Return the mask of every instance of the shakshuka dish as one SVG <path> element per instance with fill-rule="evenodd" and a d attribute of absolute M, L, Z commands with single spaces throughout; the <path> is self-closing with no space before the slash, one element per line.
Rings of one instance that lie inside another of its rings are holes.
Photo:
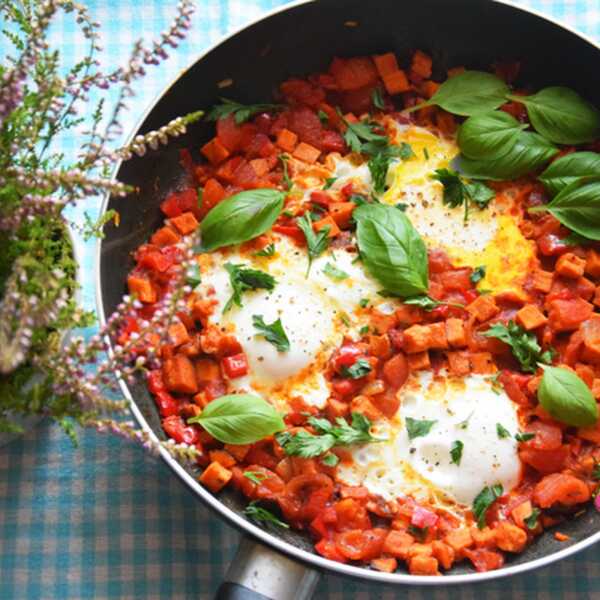
<path fill-rule="evenodd" d="M 247 498 L 246 516 L 268 527 L 306 530 L 320 556 L 388 572 L 406 568 L 410 574 L 438 575 L 467 560 L 480 572 L 500 568 L 509 554 L 522 552 L 542 533 L 567 541 L 559 526 L 594 502 L 600 479 L 600 241 L 600 117 L 598 111 L 575 91 L 564 87 L 531 89 L 520 84 L 518 63 L 497 63 L 485 72 L 456 67 L 432 77 L 432 58 L 418 50 L 402 65 L 394 54 L 333 59 L 326 72 L 281 82 L 271 103 L 249 105 L 226 97 L 205 116 L 216 124 L 212 140 L 180 153 L 188 182 L 161 202 L 164 224 L 135 253 L 136 265 L 128 277 L 129 292 L 138 300 L 137 316 L 119 334 L 126 340 L 183 278 L 183 304 L 164 339 L 150 338 L 162 366 L 147 373 L 148 388 L 154 396 L 166 436 L 195 448 L 201 483 L 215 494 L 228 485 Z M 182 272 L 192 235 L 194 267 Z"/>

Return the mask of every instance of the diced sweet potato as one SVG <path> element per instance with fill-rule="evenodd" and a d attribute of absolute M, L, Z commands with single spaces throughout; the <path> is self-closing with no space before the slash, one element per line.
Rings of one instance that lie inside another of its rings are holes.
<path fill-rule="evenodd" d="M 563 277 L 572 279 L 576 279 L 583 276 L 586 264 L 586 260 L 577 256 L 572 253 L 565 253 L 558 258 L 555 269 L 556 273 Z"/>
<path fill-rule="evenodd" d="M 431 57 L 420 50 L 416 50 L 412 58 L 411 71 L 424 79 L 427 79 L 431 77 L 432 69 L 432 61 Z"/>
<path fill-rule="evenodd" d="M 197 382 L 193 364 L 188 357 L 182 354 L 177 354 L 170 358 L 164 361 L 162 369 L 165 387 L 170 391 L 186 394 L 195 394 L 198 390 Z"/>
<path fill-rule="evenodd" d="M 600 278 L 600 252 L 592 249 L 587 251 L 586 256 L 585 273 L 595 278 Z"/>
<path fill-rule="evenodd" d="M 208 489 L 215 493 L 221 490 L 230 480 L 233 474 L 230 470 L 224 467 L 218 462 L 215 461 L 210 463 L 199 478 L 200 482 L 204 484 Z"/>
<path fill-rule="evenodd" d="M 369 353 L 373 356 L 380 358 L 385 359 L 389 358 L 391 351 L 391 344 L 388 334 L 382 335 L 371 335 L 368 337 L 369 349 Z"/>
<path fill-rule="evenodd" d="M 501 522 L 494 530 L 496 546 L 504 551 L 516 553 L 521 552 L 524 548 L 527 542 L 527 535 L 524 530 L 517 526 L 507 522 Z"/>
<path fill-rule="evenodd" d="M 581 325 L 580 330 L 582 336 L 583 344 L 582 359 L 596 365 L 600 365 L 600 315 L 595 314 Z"/>
<path fill-rule="evenodd" d="M 553 277 L 553 273 L 541 270 L 536 270 L 533 275 L 532 282 L 533 288 L 538 291 L 545 293 L 549 293 L 552 287 Z"/>
<path fill-rule="evenodd" d="M 556 331 L 571 331 L 576 329 L 593 314 L 593 305 L 580 298 L 569 300 L 561 300 L 559 299 L 551 301 L 548 306 L 549 325 Z"/>
<path fill-rule="evenodd" d="M 593 302 L 594 305 L 600 307 L 600 286 L 598 286 L 595 291 Z"/>
<path fill-rule="evenodd" d="M 334 219 L 329 215 L 313 223 L 313 228 L 317 231 L 319 231 L 325 227 L 329 227 L 328 238 L 333 238 L 340 234 L 340 230 L 337 225 Z"/>
<path fill-rule="evenodd" d="M 377 558 L 370 561 L 370 566 L 375 569 L 382 572 L 391 573 L 395 571 L 397 567 L 397 560 L 394 558 Z"/>
<path fill-rule="evenodd" d="M 432 548 L 433 556 L 437 559 L 440 566 L 446 570 L 450 569 L 454 561 L 455 557 L 455 550 L 449 545 L 440 540 L 436 540 L 432 542 Z"/>
<path fill-rule="evenodd" d="M 465 347 L 467 343 L 466 338 L 466 334 L 463 320 L 458 318 L 448 318 L 446 321 L 446 335 L 449 346 L 453 348 L 461 348 Z"/>
<path fill-rule="evenodd" d="M 356 206 L 353 202 L 334 202 L 329 205 L 329 213 L 340 229 L 346 229 L 350 227 L 352 214 Z"/>
<path fill-rule="evenodd" d="M 470 355 L 471 370 L 475 373 L 480 374 L 486 374 L 493 373 L 495 368 L 493 362 L 491 353 L 487 352 L 471 352 Z"/>
<path fill-rule="evenodd" d="M 474 316 L 478 321 L 482 322 L 486 321 L 496 315 L 500 310 L 492 296 L 486 295 L 482 295 L 477 298 L 466 307 L 467 312 Z"/>
<path fill-rule="evenodd" d="M 229 469 L 236 464 L 236 460 L 230 453 L 225 450 L 216 449 L 209 452 L 210 461 L 217 462 L 224 467 Z"/>
<path fill-rule="evenodd" d="M 375 65 L 380 76 L 382 78 L 398 70 L 399 68 L 397 60 L 395 54 L 391 52 L 380 55 L 375 55 L 373 58 Z"/>
<path fill-rule="evenodd" d="M 414 537 L 405 531 L 390 530 L 385 540 L 382 548 L 382 552 L 398 558 L 405 559 L 408 555 L 408 551 L 410 547 L 414 542 Z"/>
<path fill-rule="evenodd" d="M 282 149 L 287 152 L 292 153 L 296 146 L 298 140 L 298 136 L 293 132 L 285 128 L 278 133 L 277 137 L 276 144 Z"/>
<path fill-rule="evenodd" d="M 310 164 L 316 162 L 320 155 L 321 151 L 313 146 L 302 141 L 295 149 L 293 153 L 293 157 Z"/>
<path fill-rule="evenodd" d="M 408 368 L 409 370 L 407 359 L 404 354 L 400 352 L 385 362 L 383 368 L 383 375 L 385 382 L 394 388 L 400 388 L 406 381 L 408 377 Z"/>
<path fill-rule="evenodd" d="M 178 243 L 181 238 L 180 238 L 179 234 L 174 231 L 174 229 L 168 226 L 165 226 L 155 232 L 152 236 L 150 240 L 152 244 L 159 246 L 163 246 L 172 245 Z"/>
<path fill-rule="evenodd" d="M 479 548 L 493 546 L 495 543 L 495 533 L 490 527 L 486 526 L 481 529 L 476 525 L 471 526 L 471 533 L 473 540 L 475 546 Z"/>
<path fill-rule="evenodd" d="M 592 383 L 591 387 L 592 393 L 594 396 L 595 400 L 600 400 L 600 378 L 595 378 Z"/>
<path fill-rule="evenodd" d="M 567 506 L 570 506 L 583 503 L 588 501 L 591 495 L 588 486 L 580 479 L 572 475 L 563 473 L 552 473 L 544 477 L 535 487 L 533 497 L 534 502 L 542 508 L 547 508 L 557 503 Z"/>
<path fill-rule="evenodd" d="M 192 212 L 186 212 L 178 216 L 170 219 L 170 223 L 183 235 L 186 235 L 196 230 L 198 224 L 197 220 Z"/>
<path fill-rule="evenodd" d="M 511 515 L 516 523 L 519 527 L 525 527 L 525 523 L 524 520 L 529 517 L 530 517 L 533 511 L 531 501 L 527 500 L 517 506 L 511 511 Z"/>
<path fill-rule="evenodd" d="M 250 445 L 248 444 L 241 445 L 229 444 L 225 444 L 224 449 L 230 454 L 239 462 L 243 461 L 248 453 L 250 449 Z"/>
<path fill-rule="evenodd" d="M 407 359 L 408 365 L 410 370 L 421 370 L 430 368 L 431 364 L 429 355 L 428 351 L 421 352 L 407 355 Z"/>
<path fill-rule="evenodd" d="M 221 373 L 219 365 L 215 360 L 208 358 L 203 358 L 195 361 L 195 369 L 196 379 L 199 385 L 203 385 L 221 378 Z"/>
<path fill-rule="evenodd" d="M 168 329 L 168 334 L 169 340 L 171 344 L 176 347 L 186 343 L 190 341 L 190 337 L 187 329 L 183 323 L 178 322 L 171 325 Z"/>
<path fill-rule="evenodd" d="M 360 413 L 372 421 L 382 418 L 381 412 L 376 408 L 367 396 L 363 395 L 358 395 L 352 399 L 350 406 L 351 413 Z"/>
<path fill-rule="evenodd" d="M 262 177 L 267 174 L 270 170 L 269 162 L 263 158 L 257 158 L 250 161 L 250 164 L 254 170 L 254 171 L 258 177 Z"/>
<path fill-rule="evenodd" d="M 466 526 L 453 530 L 445 536 L 444 541 L 457 552 L 458 552 L 472 545 L 473 539 L 470 530 Z"/>
<path fill-rule="evenodd" d="M 440 575 L 438 568 L 438 560 L 431 556 L 418 555 L 409 559 L 408 566 L 410 574 L 415 575 Z"/>
<path fill-rule="evenodd" d="M 139 277 L 134 275 L 130 275 L 127 280 L 128 288 L 130 294 L 135 295 L 140 302 L 152 304 L 157 301 L 157 291 L 156 289 L 150 280 L 143 277 Z"/>
<path fill-rule="evenodd" d="M 430 345 L 430 330 L 428 326 L 415 324 L 408 328 L 404 332 L 404 349 L 408 354 L 420 353 L 429 349 Z"/>
<path fill-rule="evenodd" d="M 411 90 L 411 85 L 404 71 L 399 69 L 382 77 L 387 93 L 391 95 L 399 94 Z"/>
<path fill-rule="evenodd" d="M 429 349 L 448 349 L 448 342 L 446 334 L 446 327 L 444 322 L 437 322 L 439 323 L 434 323 L 427 326 L 429 331 Z"/>
<path fill-rule="evenodd" d="M 516 317 L 517 322 L 525 329 L 529 331 L 539 327 L 547 322 L 547 318 L 535 304 L 526 304 L 517 312 Z"/>
<path fill-rule="evenodd" d="M 470 366 L 469 353 L 466 351 L 456 351 L 454 352 L 448 352 L 447 354 L 449 369 L 452 374 L 461 376 L 470 373 Z"/>
<path fill-rule="evenodd" d="M 201 148 L 201 153 L 208 159 L 211 164 L 215 165 L 219 164 L 229 157 L 230 153 L 228 149 L 223 145 L 217 137 L 215 137 L 207 143 Z"/>
<path fill-rule="evenodd" d="M 421 556 L 432 556 L 433 551 L 430 544 L 422 543 L 413 543 L 408 550 L 408 557 Z"/>
<path fill-rule="evenodd" d="M 580 378 L 585 382 L 588 387 L 592 387 L 595 374 L 594 369 L 589 365 L 581 363 L 577 363 L 575 366 L 575 371 Z"/>

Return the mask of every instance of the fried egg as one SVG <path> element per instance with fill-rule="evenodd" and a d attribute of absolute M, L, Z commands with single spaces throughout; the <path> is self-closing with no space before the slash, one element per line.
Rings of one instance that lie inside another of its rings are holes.
<path fill-rule="evenodd" d="M 457 378 L 442 374 L 435 376 L 430 372 L 415 372 L 400 391 L 401 399 L 400 409 L 393 419 L 376 423 L 372 433 L 383 440 L 352 448 L 352 461 L 342 461 L 337 470 L 337 477 L 349 485 L 364 485 L 372 493 L 389 500 L 409 495 L 419 501 L 453 510 L 461 506 L 470 506 L 477 495 L 484 487 L 500 483 L 506 493 L 519 482 L 521 466 L 514 437 L 499 438 L 496 428 L 497 422 L 513 434 L 519 430 L 516 407 L 504 392 L 495 390 L 485 376 L 477 375 Z M 410 439 L 406 425 L 408 419 L 434 421 L 429 433 Z M 462 453 L 458 464 L 453 460 L 451 451 L 455 442 L 462 442 Z"/>
<path fill-rule="evenodd" d="M 323 407 L 330 394 L 328 385 L 323 375 L 327 361 L 334 348 L 340 345 L 345 335 L 358 336 L 358 329 L 368 323 L 369 315 L 360 304 L 362 299 L 368 299 L 372 308 L 380 305 L 385 310 L 386 301 L 376 294 L 381 286 L 366 273 L 360 264 L 356 262 L 357 254 L 343 249 L 329 249 L 312 263 L 309 276 L 306 250 L 299 248 L 284 235 L 275 242 L 276 252 L 273 257 L 257 257 L 241 250 L 213 252 L 202 270 L 202 282 L 197 292 L 216 301 L 210 322 L 235 335 L 242 346 L 249 363 L 250 375 L 230 381 L 232 390 L 254 391 L 268 399 L 285 411 L 289 397 L 300 396 L 309 404 Z M 241 307 L 235 306 L 223 314 L 224 308 L 233 291 L 224 263 L 228 262 L 262 270 L 273 276 L 277 282 L 273 290 L 250 290 L 243 294 Z M 268 325 L 280 318 L 290 344 L 290 351 L 281 352 L 259 335 L 253 324 L 253 315 L 260 315 Z"/>
<path fill-rule="evenodd" d="M 470 206 L 467 222 L 463 206 L 451 208 L 443 203 L 443 185 L 431 177 L 437 169 L 450 168 L 450 163 L 459 151 L 454 140 L 441 137 L 426 129 L 412 125 L 400 125 L 390 120 L 394 144 L 409 143 L 415 155 L 406 161 L 398 161 L 389 168 L 388 175 L 389 188 L 381 200 L 392 205 L 400 204 L 429 247 L 443 248 L 456 266 L 485 267 L 486 276 L 479 284 L 479 289 L 489 289 L 496 293 L 511 291 L 521 293 L 524 279 L 536 257 L 533 243 L 525 238 L 518 227 L 523 217 L 511 197 L 503 194 L 492 200 L 486 210 Z"/>

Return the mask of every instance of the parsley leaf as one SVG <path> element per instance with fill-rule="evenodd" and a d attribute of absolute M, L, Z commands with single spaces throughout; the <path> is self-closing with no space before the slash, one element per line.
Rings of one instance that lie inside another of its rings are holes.
<path fill-rule="evenodd" d="M 274 244 L 272 243 L 271 243 L 261 250 L 254 253 L 254 256 L 265 257 L 270 257 L 274 256 L 276 249 Z"/>
<path fill-rule="evenodd" d="M 186 284 L 193 288 L 201 284 L 201 275 L 200 271 L 199 266 L 195 261 L 193 265 L 186 273 L 186 277 L 185 280 Z"/>
<path fill-rule="evenodd" d="M 382 127 L 376 123 L 361 121 L 353 123 L 344 119 L 344 122 L 347 128 L 344 134 L 344 138 L 347 144 L 353 152 L 359 153 L 363 152 L 363 142 L 373 142 L 387 145 L 388 141 L 388 137 L 382 134 L 376 133 L 375 129 Z"/>
<path fill-rule="evenodd" d="M 501 439 L 510 438 L 511 436 L 510 432 L 504 427 L 499 423 L 496 423 L 496 429 L 498 438 Z"/>
<path fill-rule="evenodd" d="M 327 454 L 321 458 L 320 462 L 326 466 L 331 467 L 335 467 L 339 462 L 339 457 L 333 453 L 329 453 Z"/>
<path fill-rule="evenodd" d="M 595 480 L 600 480 L 600 462 L 595 462 L 592 473 L 592 478 Z"/>
<path fill-rule="evenodd" d="M 528 529 L 532 530 L 536 528 L 538 524 L 538 519 L 541 513 L 540 509 L 534 507 L 530 516 L 523 519 L 524 522 Z"/>
<path fill-rule="evenodd" d="M 477 495 L 478 496 L 474 499 L 472 509 L 475 517 L 476 517 L 479 529 L 483 529 L 486 524 L 485 517 L 488 509 L 494 502 L 498 498 L 503 495 L 503 487 L 500 483 L 495 485 L 486 487 Z"/>
<path fill-rule="evenodd" d="M 552 359 L 552 353 L 548 351 L 543 352 L 534 333 L 528 332 L 511 320 L 507 325 L 500 323 L 496 323 L 487 330 L 482 335 L 499 339 L 510 346 L 514 357 L 518 360 L 523 371 L 533 373 L 536 371 L 538 362 L 549 364 Z"/>
<path fill-rule="evenodd" d="M 263 315 L 253 315 L 252 318 L 254 327 L 258 330 L 258 334 L 264 337 L 266 341 L 274 345 L 279 352 L 285 352 L 290 350 L 290 342 L 285 332 L 280 318 L 270 324 L 266 324 L 262 316 Z"/>
<path fill-rule="evenodd" d="M 354 379 L 358 379 L 365 376 L 371 372 L 372 368 L 370 364 L 367 360 L 363 358 L 359 358 L 354 364 L 349 367 L 344 366 L 342 369 L 342 376 Z"/>
<path fill-rule="evenodd" d="M 459 440 L 456 440 L 452 442 L 450 451 L 451 461 L 453 464 L 460 465 L 461 460 L 464 446 L 463 442 Z"/>
<path fill-rule="evenodd" d="M 369 333 L 369 327 L 367 324 L 359 329 L 359 333 L 362 337 L 363 336 Z"/>
<path fill-rule="evenodd" d="M 415 296 L 403 299 L 402 302 L 405 304 L 418 306 L 428 312 L 444 304 L 444 303 L 433 299 L 425 294 L 421 296 Z"/>
<path fill-rule="evenodd" d="M 289 175 L 288 166 L 289 156 L 285 154 L 280 154 L 278 157 L 282 164 L 283 174 L 283 180 L 285 189 L 289 191 L 293 186 L 293 182 Z"/>
<path fill-rule="evenodd" d="M 327 248 L 329 244 L 329 240 L 328 235 L 331 228 L 327 225 L 317 232 L 314 231 L 309 215 L 305 214 L 300 218 L 296 220 L 298 226 L 304 234 L 307 243 L 308 251 L 308 266 L 306 276 L 308 276 L 313 260 L 322 254 Z"/>
<path fill-rule="evenodd" d="M 258 505 L 257 501 L 252 501 L 244 510 L 244 514 L 249 518 L 255 521 L 271 524 L 284 528 L 289 529 L 289 525 L 278 518 L 270 511 L 259 506 Z"/>
<path fill-rule="evenodd" d="M 255 484 L 260 485 L 263 480 L 267 477 L 264 472 L 256 471 L 245 471 L 244 470 L 243 475 L 244 476 Z"/>
<path fill-rule="evenodd" d="M 215 121 L 219 119 L 228 117 L 230 115 L 234 115 L 235 123 L 239 125 L 245 122 L 255 115 L 262 112 L 273 112 L 280 109 L 282 105 L 270 104 L 260 104 L 244 105 L 234 101 L 224 98 L 220 98 L 222 103 L 213 107 L 209 112 L 206 118 L 210 121 Z"/>
<path fill-rule="evenodd" d="M 276 283 L 276 279 L 266 272 L 250 268 L 247 268 L 240 264 L 225 263 L 224 267 L 227 271 L 229 275 L 231 285 L 233 289 L 233 293 L 223 309 L 223 314 L 231 309 L 234 304 L 241 308 L 242 305 L 242 294 L 247 291 L 253 289 L 265 289 L 271 292 L 274 288 Z"/>
<path fill-rule="evenodd" d="M 373 90 L 371 97 L 373 105 L 378 109 L 383 110 L 385 109 L 385 106 L 382 91 L 380 87 L 378 87 Z"/>
<path fill-rule="evenodd" d="M 323 418 L 311 417 L 307 421 L 317 431 L 317 435 L 301 430 L 294 434 L 284 432 L 276 434 L 276 439 L 288 455 L 295 455 L 306 458 L 319 456 L 329 451 L 332 447 L 340 445 L 348 445 L 380 441 L 371 435 L 369 431 L 371 424 L 369 420 L 360 413 L 353 413 L 351 425 L 344 418 L 338 417 L 335 425 Z"/>
<path fill-rule="evenodd" d="M 536 434 L 534 433 L 523 432 L 519 432 L 514 435 L 517 442 L 525 442 L 530 440 L 534 438 Z"/>
<path fill-rule="evenodd" d="M 359 302 L 359 306 L 363 308 L 365 308 L 367 307 L 369 303 L 369 299 L 367 298 L 362 298 Z"/>
<path fill-rule="evenodd" d="M 483 183 L 477 181 L 468 183 L 456 172 L 450 169 L 436 169 L 432 178 L 440 182 L 444 186 L 443 203 L 453 208 L 463 205 L 464 209 L 464 222 L 468 222 L 469 208 L 470 202 L 476 205 L 481 209 L 486 208 L 491 200 L 495 197 L 495 192 Z"/>
<path fill-rule="evenodd" d="M 328 115 L 323 110 L 319 110 L 317 114 L 322 124 L 324 124 L 324 125 L 328 123 L 329 119 Z"/>
<path fill-rule="evenodd" d="M 478 283 L 480 281 L 485 277 L 486 273 L 486 267 L 484 266 L 479 266 L 474 269 L 470 276 L 470 281 L 474 284 Z"/>
<path fill-rule="evenodd" d="M 408 434 L 409 440 L 425 436 L 430 432 L 432 428 L 438 420 L 418 420 L 407 416 L 406 421 L 406 427 Z"/>
<path fill-rule="evenodd" d="M 336 177 L 325 178 L 325 183 L 322 189 L 325 190 L 329 190 L 338 178 Z"/>
<path fill-rule="evenodd" d="M 323 269 L 323 273 L 334 280 L 341 281 L 349 277 L 348 273 L 338 268 L 334 265 L 328 261 Z"/>
<path fill-rule="evenodd" d="M 368 163 L 368 167 L 373 181 L 373 187 L 376 194 L 382 194 L 385 190 L 388 170 L 391 163 L 394 158 L 399 158 L 405 161 L 415 155 L 411 146 L 404 141 L 400 146 L 389 145 L 388 143 L 384 144 L 367 143 L 363 145 L 363 153 L 371 154 L 372 156 Z"/>

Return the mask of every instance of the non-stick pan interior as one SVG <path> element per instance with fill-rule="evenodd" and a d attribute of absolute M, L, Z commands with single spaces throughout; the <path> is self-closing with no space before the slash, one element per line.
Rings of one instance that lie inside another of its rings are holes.
<path fill-rule="evenodd" d="M 394 0 L 323 0 L 295 6 L 259 22 L 225 41 L 202 58 L 174 83 L 154 107 L 140 128 L 140 133 L 157 128 L 176 116 L 211 106 L 222 96 L 244 102 L 269 102 L 276 85 L 292 75 L 302 75 L 326 69 L 333 56 L 349 56 L 394 51 L 402 63 L 417 48 L 430 53 L 441 79 L 448 68 L 461 65 L 486 69 L 495 61 L 516 59 L 522 62 L 521 83 L 537 87 L 544 85 L 568 85 L 600 106 L 600 50 L 579 37 L 539 17 L 491 0 L 420 0 L 413 2 Z M 101 247 L 101 300 L 107 316 L 113 311 L 125 290 L 126 276 L 133 264 L 131 254 L 161 222 L 159 203 L 183 181 L 184 173 L 179 163 L 179 149 L 186 147 L 198 158 L 197 149 L 212 135 L 214 124 L 200 123 L 171 145 L 125 163 L 117 174 L 120 180 L 139 188 L 139 192 L 125 199 L 111 198 L 108 207 L 119 211 L 120 226 L 109 225 Z M 561 531 L 571 536 L 570 544 L 579 542 L 598 530 L 600 516 L 590 509 L 585 515 L 561 526 Z M 556 542 L 552 535 L 544 535 L 525 553 L 508 558 L 507 565 L 523 563 L 565 549 L 565 543 Z M 154 403 L 143 386 L 131 386 L 131 393 L 150 426 L 159 436 L 164 438 Z M 311 552 L 312 546 L 307 536 L 286 531 L 276 534 L 292 544 Z M 240 513 L 245 503 L 238 495 L 226 491 L 218 497 L 225 504 Z M 464 563 L 453 570 L 453 574 L 471 572 Z M 217 84 L 229 79 L 233 82 L 230 87 L 220 88 Z"/>

